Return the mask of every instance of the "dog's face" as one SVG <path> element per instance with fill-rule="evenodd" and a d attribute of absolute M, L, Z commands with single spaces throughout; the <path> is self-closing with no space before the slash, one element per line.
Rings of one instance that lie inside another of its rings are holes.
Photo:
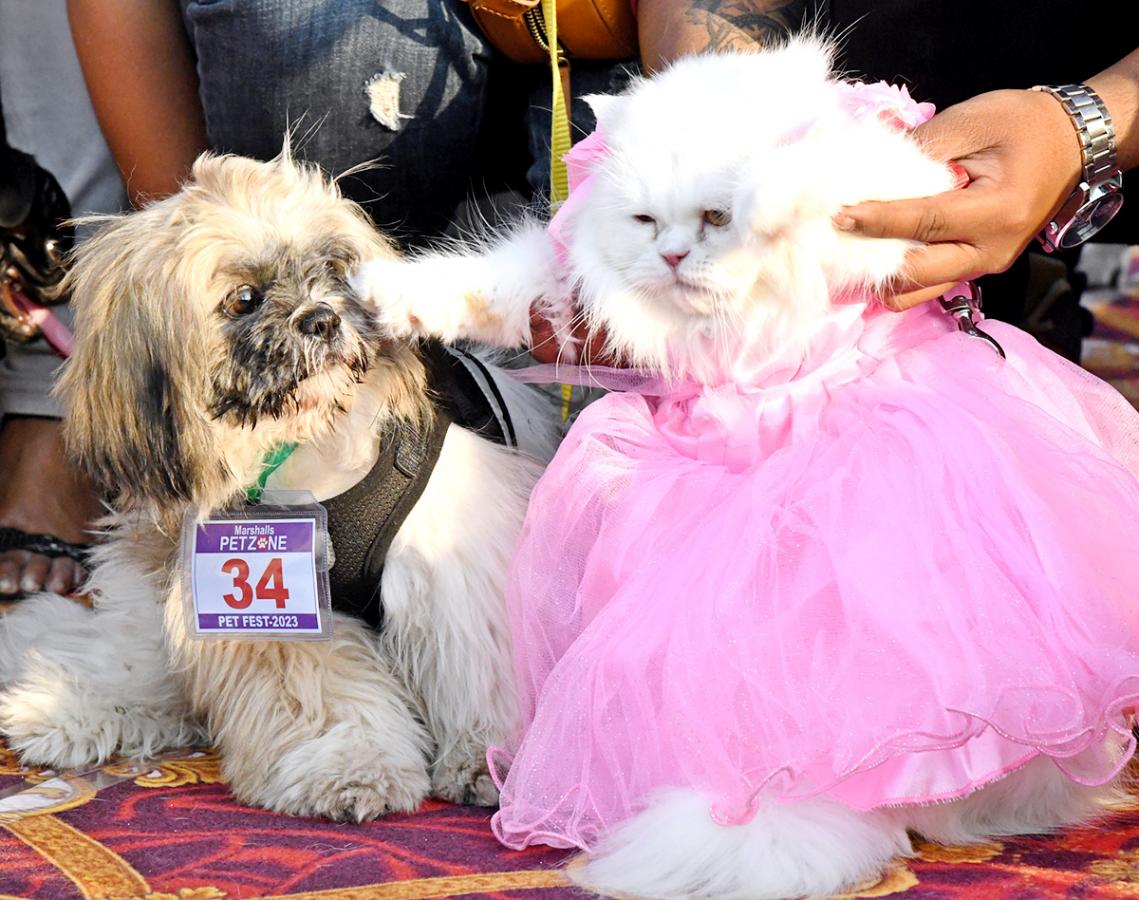
<path fill-rule="evenodd" d="M 238 157 L 202 157 L 195 164 L 190 182 L 177 194 L 133 214 L 115 218 L 77 250 L 69 277 L 76 314 L 76 350 L 59 388 L 68 408 L 69 446 L 99 484 L 120 498 L 161 502 L 216 499 L 233 479 L 235 443 L 255 455 L 277 443 L 308 440 L 342 411 L 363 375 L 389 350 L 376 340 L 371 317 L 346 281 L 358 261 L 393 252 L 356 206 L 340 197 L 334 185 L 316 170 L 294 162 L 286 155 L 268 164 Z"/>
<path fill-rule="evenodd" d="M 215 222 L 210 252 L 217 255 L 217 265 L 201 295 L 207 327 L 216 330 L 211 349 L 210 415 L 231 424 L 256 426 L 264 417 L 276 420 L 304 413 L 324 413 L 370 368 L 372 356 L 373 321 L 345 280 L 360 256 L 348 237 L 344 235 L 299 232 L 286 237 L 262 220 L 251 230 L 231 231 L 239 222 Z"/>

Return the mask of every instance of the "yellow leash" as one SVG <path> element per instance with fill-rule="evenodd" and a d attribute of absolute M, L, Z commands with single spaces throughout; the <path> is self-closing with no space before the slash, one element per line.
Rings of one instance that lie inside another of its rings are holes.
<path fill-rule="evenodd" d="M 568 197 L 568 176 L 564 156 L 571 149 L 569 120 L 567 107 L 568 99 L 564 94 L 561 73 L 561 64 L 569 65 L 561 53 L 557 35 L 556 0 L 542 0 L 543 16 L 546 26 L 552 81 L 551 170 L 551 184 L 550 195 L 551 213 L 556 212 L 561 203 Z"/>
<path fill-rule="evenodd" d="M 542 11 L 546 27 L 552 82 L 552 106 L 550 164 L 550 211 L 552 216 L 568 196 L 568 174 L 564 156 L 571 148 L 569 117 L 567 105 L 569 101 L 563 90 L 561 67 L 570 65 L 560 52 L 557 31 L 556 0 L 542 0 Z M 573 387 L 564 383 L 561 387 L 561 420 L 563 425 L 567 422 L 570 412 Z"/>

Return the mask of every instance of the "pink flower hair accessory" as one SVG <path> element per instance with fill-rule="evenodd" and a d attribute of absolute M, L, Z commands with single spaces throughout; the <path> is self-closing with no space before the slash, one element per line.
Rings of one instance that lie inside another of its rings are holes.
<path fill-rule="evenodd" d="M 881 81 L 873 84 L 857 82 L 837 82 L 844 104 L 849 113 L 856 119 L 874 117 L 901 130 L 911 130 L 931 119 L 935 112 L 934 104 L 926 102 L 919 103 L 911 97 L 906 87 Z"/>
<path fill-rule="evenodd" d="M 599 162 L 610 154 L 603 131 L 599 126 L 585 138 L 573 146 L 563 158 L 567 165 L 569 195 L 550 220 L 548 230 L 559 262 L 564 265 L 568 262 L 567 228 L 570 220 L 588 193 L 595 176 L 594 169 Z"/>

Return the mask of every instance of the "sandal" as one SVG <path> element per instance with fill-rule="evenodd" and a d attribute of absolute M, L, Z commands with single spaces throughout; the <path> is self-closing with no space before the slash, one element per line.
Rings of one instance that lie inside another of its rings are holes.
<path fill-rule="evenodd" d="M 66 556 L 84 565 L 92 545 L 68 542 L 49 534 L 36 534 L 25 532 L 19 529 L 5 526 L 0 528 L 0 553 L 18 550 L 24 550 L 36 555 L 52 558 Z M 0 604 L 24 599 L 25 593 L 21 591 L 14 594 L 0 595 Z"/>

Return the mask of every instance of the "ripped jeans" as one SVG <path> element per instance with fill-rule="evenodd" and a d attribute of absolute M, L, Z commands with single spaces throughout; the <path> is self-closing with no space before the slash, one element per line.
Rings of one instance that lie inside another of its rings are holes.
<path fill-rule="evenodd" d="M 390 234 L 411 244 L 444 230 L 462 201 L 507 192 L 523 197 L 543 197 L 548 183 L 550 75 L 546 68 L 514 66 L 495 53 L 458 0 L 182 0 L 184 21 L 196 54 L 201 96 L 211 145 L 217 150 L 268 159 L 280 152 L 283 134 L 291 129 L 295 155 L 315 161 L 334 175 L 374 159 L 376 166 L 342 179 L 341 190 L 366 208 L 376 223 Z M 623 66 L 581 63 L 573 66 L 574 96 L 622 88 Z M 594 127 L 590 110 L 578 99 L 572 109 L 577 138 Z"/>

